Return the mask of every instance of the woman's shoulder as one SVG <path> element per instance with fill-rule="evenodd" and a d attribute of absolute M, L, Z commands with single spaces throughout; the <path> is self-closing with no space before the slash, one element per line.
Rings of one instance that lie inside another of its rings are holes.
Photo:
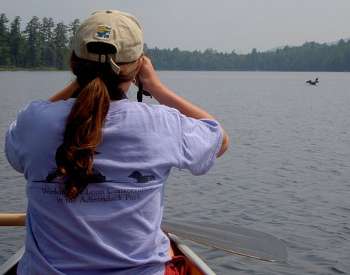
<path fill-rule="evenodd" d="M 26 104 L 20 111 L 20 113 L 35 113 L 49 110 L 54 109 L 62 109 L 71 107 L 73 102 L 72 100 L 63 100 L 55 102 L 51 102 L 50 100 L 36 99 L 38 100 L 33 100 Z"/>
<path fill-rule="evenodd" d="M 63 121 L 68 115 L 73 103 L 72 100 L 53 102 L 46 100 L 33 100 L 23 107 L 19 112 L 17 116 L 17 121 L 20 121 L 25 124 L 30 124 L 34 127 L 35 125 L 50 124 L 54 121 L 59 120 Z"/>
<path fill-rule="evenodd" d="M 40 112 L 62 110 L 70 110 L 74 103 L 75 99 L 62 100 L 54 102 L 47 100 L 40 99 L 38 100 L 34 100 L 28 103 L 27 106 L 28 110 L 35 112 Z"/>
<path fill-rule="evenodd" d="M 139 111 L 143 111 L 150 114 L 155 114 L 160 115 L 158 114 L 169 115 L 177 115 L 181 113 L 176 109 L 161 104 L 147 103 L 131 101 L 129 101 L 130 108 Z"/>
<path fill-rule="evenodd" d="M 109 114 L 113 114 L 121 112 L 126 112 L 137 116 L 148 117 L 176 117 L 181 113 L 177 109 L 169 107 L 164 105 L 158 104 L 147 103 L 132 101 L 127 99 L 119 102 L 115 102 L 111 104 Z"/>
<path fill-rule="evenodd" d="M 127 100 L 117 103 L 112 103 L 106 119 L 105 127 L 113 127 L 117 126 L 127 130 L 125 131 L 130 134 L 134 128 L 135 134 L 139 134 L 140 131 L 147 132 L 153 132 L 155 131 L 159 133 L 170 130 L 174 131 L 180 127 L 180 117 L 179 112 L 175 109 L 167 107 L 163 105 L 145 103 L 141 103 L 134 101 Z"/>

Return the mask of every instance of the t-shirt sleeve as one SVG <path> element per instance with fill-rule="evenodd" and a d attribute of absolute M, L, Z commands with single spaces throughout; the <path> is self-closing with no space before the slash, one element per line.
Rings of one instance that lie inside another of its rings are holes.
<path fill-rule="evenodd" d="M 187 117 L 179 113 L 180 125 L 179 168 L 182 169 L 188 169 L 192 174 L 197 175 L 205 174 L 213 165 L 217 155 L 222 145 L 223 137 L 222 129 L 217 121 L 206 119 L 200 119 L 200 120 Z"/>
<path fill-rule="evenodd" d="M 33 120 L 34 113 L 35 109 L 36 109 L 42 105 L 48 104 L 48 102 L 43 100 L 38 100 L 30 103 L 21 110 L 19 112 L 17 116 L 16 120 L 11 123 L 7 131 L 5 139 L 5 146 L 4 150 L 8 161 L 13 168 L 20 173 L 24 173 L 24 159 L 23 161 L 24 154 L 24 150 L 27 139 L 29 137 L 33 134 L 32 124 L 35 119 Z"/>
<path fill-rule="evenodd" d="M 6 134 L 5 143 L 5 153 L 8 161 L 13 168 L 17 171 L 21 173 L 25 172 L 24 171 L 23 162 L 22 164 L 21 159 L 19 151 L 20 144 L 18 136 L 18 133 L 17 120 L 16 120 L 11 123 L 11 124 Z"/>

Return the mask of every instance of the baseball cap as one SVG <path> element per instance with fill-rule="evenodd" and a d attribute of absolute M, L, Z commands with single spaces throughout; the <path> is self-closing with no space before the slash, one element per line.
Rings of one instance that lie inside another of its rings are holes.
<path fill-rule="evenodd" d="M 130 63 L 136 61 L 143 53 L 143 34 L 141 26 L 135 17 L 130 14 L 116 10 L 105 10 L 95 12 L 81 24 L 73 40 L 72 49 L 76 55 L 80 58 L 92 61 L 106 62 L 110 63 L 113 70 L 118 74 L 120 73 L 120 63 Z"/>

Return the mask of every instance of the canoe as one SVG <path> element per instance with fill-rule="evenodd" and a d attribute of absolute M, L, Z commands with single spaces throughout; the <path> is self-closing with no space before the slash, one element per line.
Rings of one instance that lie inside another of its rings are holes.
<path fill-rule="evenodd" d="M 188 264 L 190 268 L 190 272 L 186 275 L 215 275 L 215 273 L 203 260 L 184 243 L 176 235 L 168 233 L 175 255 L 182 255 L 185 257 Z M 24 246 L 18 252 L 7 260 L 0 268 L 0 275 L 16 275 L 17 265 L 24 252 Z"/>
<path fill-rule="evenodd" d="M 169 238 L 170 238 L 173 249 L 175 255 L 182 255 L 185 257 L 189 267 L 190 267 L 190 271 L 188 275 L 216 275 L 216 273 L 192 250 L 178 237 L 174 234 L 168 233 Z"/>

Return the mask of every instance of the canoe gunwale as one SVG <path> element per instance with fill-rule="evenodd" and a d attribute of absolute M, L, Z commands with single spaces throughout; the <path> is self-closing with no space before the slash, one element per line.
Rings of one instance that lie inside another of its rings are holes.
<path fill-rule="evenodd" d="M 184 255 L 190 262 L 192 264 L 203 274 L 201 275 L 216 275 L 216 274 L 199 256 L 195 253 L 177 236 L 173 234 L 169 233 L 168 234 L 169 238 Z"/>
<path fill-rule="evenodd" d="M 19 260 L 20 260 L 24 253 L 25 249 L 24 245 L 20 250 L 19 250 L 4 263 L 0 266 L 0 275 L 5 275 L 16 274 L 17 265 Z"/>
<path fill-rule="evenodd" d="M 193 265 L 204 275 L 216 275 L 216 273 L 197 255 L 185 244 L 181 240 L 180 238 L 173 234 L 168 233 L 170 240 L 174 243 L 176 247 L 186 258 L 189 262 Z M 24 246 L 13 255 L 4 263 L 0 267 L 0 275 L 7 275 L 16 274 L 17 265 L 19 261 L 23 255 L 25 250 Z"/>

